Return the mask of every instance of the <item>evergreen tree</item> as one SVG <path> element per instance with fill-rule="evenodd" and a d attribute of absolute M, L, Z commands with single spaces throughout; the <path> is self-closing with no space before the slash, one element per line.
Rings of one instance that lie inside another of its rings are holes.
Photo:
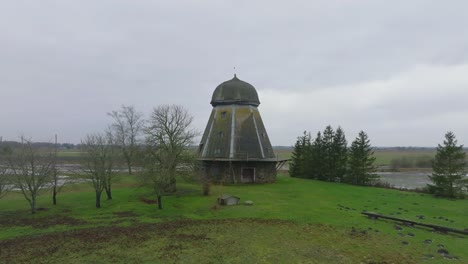
<path fill-rule="evenodd" d="M 339 126 L 335 133 L 332 144 L 332 152 L 333 174 L 334 178 L 341 182 L 346 174 L 347 166 L 347 143 L 344 132 Z"/>
<path fill-rule="evenodd" d="M 320 178 L 321 180 L 334 181 L 341 181 L 346 173 L 347 149 L 347 143 L 344 132 L 340 126 L 335 132 L 329 124 L 324 130 L 321 145 L 322 152 L 321 154 L 321 158 L 323 170 Z"/>
<path fill-rule="evenodd" d="M 370 183 L 378 178 L 378 175 L 374 173 L 376 169 L 374 165 L 375 160 L 374 153 L 367 135 L 364 131 L 360 131 L 358 137 L 352 142 L 351 147 L 349 153 L 348 170 L 348 174 L 344 178 L 345 182 L 357 185 L 369 185 Z"/>
<path fill-rule="evenodd" d="M 439 144 L 437 148 L 437 152 L 432 166 L 433 170 L 432 176 L 429 177 L 433 184 L 428 184 L 429 191 L 437 196 L 442 196 L 454 198 L 463 195 L 462 185 L 466 181 L 465 177 L 466 171 L 466 154 L 463 150 L 463 145 L 457 146 L 457 141 L 453 132 L 448 131 L 445 135 L 444 145 L 443 146 Z"/>
<path fill-rule="evenodd" d="M 333 143 L 335 135 L 335 133 L 333 129 L 330 125 L 328 125 L 323 132 L 322 142 L 323 154 L 323 171 L 321 176 L 320 179 L 323 180 L 329 181 L 333 181 L 335 176 L 334 173 L 334 154 Z"/>
<path fill-rule="evenodd" d="M 316 137 L 311 146 L 310 160 L 309 164 L 310 164 L 309 172 L 310 178 L 322 180 L 325 180 L 324 174 L 324 152 L 322 136 L 320 131 L 319 130 Z"/>
<path fill-rule="evenodd" d="M 307 178 L 307 171 L 306 167 L 310 156 L 309 154 L 310 144 L 310 135 L 305 130 L 303 136 L 299 136 L 294 146 L 294 151 L 293 149 L 289 172 L 292 177 Z"/>

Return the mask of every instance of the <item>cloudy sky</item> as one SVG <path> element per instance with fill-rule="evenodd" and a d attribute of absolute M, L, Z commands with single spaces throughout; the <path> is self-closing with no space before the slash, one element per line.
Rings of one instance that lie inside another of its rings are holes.
<path fill-rule="evenodd" d="M 56 132 L 60 141 L 78 143 L 85 134 L 102 130 L 111 122 L 106 113 L 125 105 L 133 105 L 147 115 L 154 106 L 162 104 L 183 104 L 195 117 L 194 126 L 203 132 L 211 110 L 210 100 L 212 92 L 219 83 L 232 78 L 235 66 L 238 77 L 254 85 L 259 93 L 261 104 L 259 108 L 273 145 L 292 145 L 297 137 L 305 130 L 315 133 L 330 123 L 334 128 L 341 124 L 350 142 L 361 129 L 369 134 L 372 144 L 378 146 L 434 146 L 442 141 L 445 132 L 451 130 L 457 135 L 459 143 L 468 145 L 468 1 L 392 0 L 249 1 L 245 0 L 225 1 L 89 0 L 0 0 L 0 137 L 15 141 L 21 133 L 39 141 L 51 141 Z"/>

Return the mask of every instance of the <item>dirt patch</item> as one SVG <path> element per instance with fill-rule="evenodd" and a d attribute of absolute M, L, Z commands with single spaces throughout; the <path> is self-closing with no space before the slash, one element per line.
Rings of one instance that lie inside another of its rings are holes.
<path fill-rule="evenodd" d="M 320 245 L 312 256 L 322 258 L 324 263 L 328 263 L 337 256 L 337 251 L 327 251 L 327 245 L 322 248 L 320 240 L 315 242 L 316 234 L 327 233 L 335 234 L 341 238 L 342 234 L 336 234 L 334 226 L 314 224 L 297 225 L 294 221 L 263 219 L 227 219 L 195 220 L 183 219 L 181 220 L 150 224 L 137 224 L 130 226 L 105 226 L 73 230 L 63 232 L 51 233 L 34 236 L 29 236 L 0 241 L 2 260 L 8 263 L 28 263 L 33 259 L 39 263 L 58 262 L 69 256 L 81 256 L 83 261 L 92 263 L 105 257 L 111 262 L 119 262 L 126 263 L 139 261 L 134 257 L 133 252 L 140 252 L 144 258 L 140 262 L 150 262 L 168 263 L 181 262 L 188 259 L 187 256 L 201 258 L 200 264 L 217 256 L 216 252 L 220 250 L 229 257 L 237 257 L 236 253 L 230 256 L 229 250 L 224 252 L 223 250 L 232 246 L 238 250 L 245 250 L 243 246 L 235 247 L 236 243 L 251 234 L 253 230 L 260 232 L 256 241 L 262 241 L 262 235 L 278 232 L 294 243 L 298 243 L 296 251 L 292 252 L 285 250 L 284 254 L 295 256 L 304 252 L 308 252 L 311 242 L 316 243 L 312 245 Z M 372 236 L 364 236 L 350 239 L 358 245 Z M 376 255 L 372 262 L 365 263 L 386 263 L 378 260 L 384 260 L 386 256 Z M 270 246 L 280 246 L 281 242 L 272 242 Z M 360 233 L 367 230 L 355 229 L 355 233 Z M 115 251 L 121 252 L 122 256 L 115 256 Z M 184 258 L 180 258 L 182 250 L 186 254 Z M 236 234 L 233 230 L 241 232 L 240 237 Z M 250 241 L 248 237 L 242 244 Z M 247 256 L 246 261 L 248 263 L 251 258 Z M 149 246 L 149 250 L 140 250 Z M 274 256 L 283 256 L 282 252 Z M 122 217 L 120 220 L 129 220 Z M 202 251 L 201 255 L 195 252 Z M 301 242 L 296 242 L 299 237 Z"/>
<path fill-rule="evenodd" d="M 39 218 L 19 217 L 12 215 L 6 217 L 0 217 L 0 226 L 4 227 L 19 226 L 30 226 L 34 228 L 42 229 L 57 225 L 67 225 L 72 226 L 83 225 L 88 222 L 70 217 L 59 215 L 55 215 L 44 217 Z"/>
<path fill-rule="evenodd" d="M 0 247 L 2 250 L 2 260 L 6 263 L 13 263 L 22 262 L 26 263 L 31 259 L 36 259 L 45 255 L 60 254 L 61 248 L 66 248 L 70 251 L 93 251 L 99 246 L 108 243 L 116 243 L 134 246 L 146 241 L 148 238 L 158 236 L 178 236 L 181 238 L 195 240 L 205 239 L 205 236 L 177 234 L 176 230 L 183 227 L 196 224 L 196 221 L 183 220 L 158 224 L 147 224 L 128 227 L 112 226 L 88 228 L 58 233 L 52 233 L 35 236 L 29 236 L 0 241 Z M 19 221 L 5 223 L 5 219 L 1 218 L 2 224 L 17 225 L 28 225 L 32 223 L 31 221 L 39 221 L 36 219 L 22 219 Z M 46 226 L 45 218 L 38 220 L 42 221 L 42 226 Z M 61 220 L 67 219 L 69 223 L 70 219 L 62 218 Z M 33 250 L 24 250 L 22 249 L 35 249 Z"/>
<path fill-rule="evenodd" d="M 113 212 L 114 215 L 118 217 L 135 217 L 138 215 L 133 212 L 129 211 L 123 211 L 121 212 Z"/>
<path fill-rule="evenodd" d="M 157 200 L 149 199 L 148 199 L 141 197 L 140 200 L 141 201 L 146 204 L 156 204 L 157 202 Z"/>

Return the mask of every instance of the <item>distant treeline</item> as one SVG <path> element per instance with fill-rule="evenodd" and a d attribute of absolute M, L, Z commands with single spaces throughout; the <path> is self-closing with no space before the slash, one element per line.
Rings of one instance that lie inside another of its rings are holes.
<path fill-rule="evenodd" d="M 15 141 L 0 141 L 0 147 L 1 149 L 6 148 L 13 148 L 13 149 L 21 146 L 22 144 L 21 142 Z M 80 144 L 66 143 L 57 143 L 57 147 L 60 149 L 76 149 L 80 147 Z M 33 146 L 39 148 L 54 148 L 56 144 L 49 142 L 32 142 Z"/>

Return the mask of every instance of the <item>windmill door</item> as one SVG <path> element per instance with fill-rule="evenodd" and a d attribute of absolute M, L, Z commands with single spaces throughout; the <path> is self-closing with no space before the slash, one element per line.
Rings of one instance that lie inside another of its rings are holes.
<path fill-rule="evenodd" d="M 251 183 L 255 182 L 255 168 L 242 168 L 241 175 L 241 179 L 243 183 Z"/>

